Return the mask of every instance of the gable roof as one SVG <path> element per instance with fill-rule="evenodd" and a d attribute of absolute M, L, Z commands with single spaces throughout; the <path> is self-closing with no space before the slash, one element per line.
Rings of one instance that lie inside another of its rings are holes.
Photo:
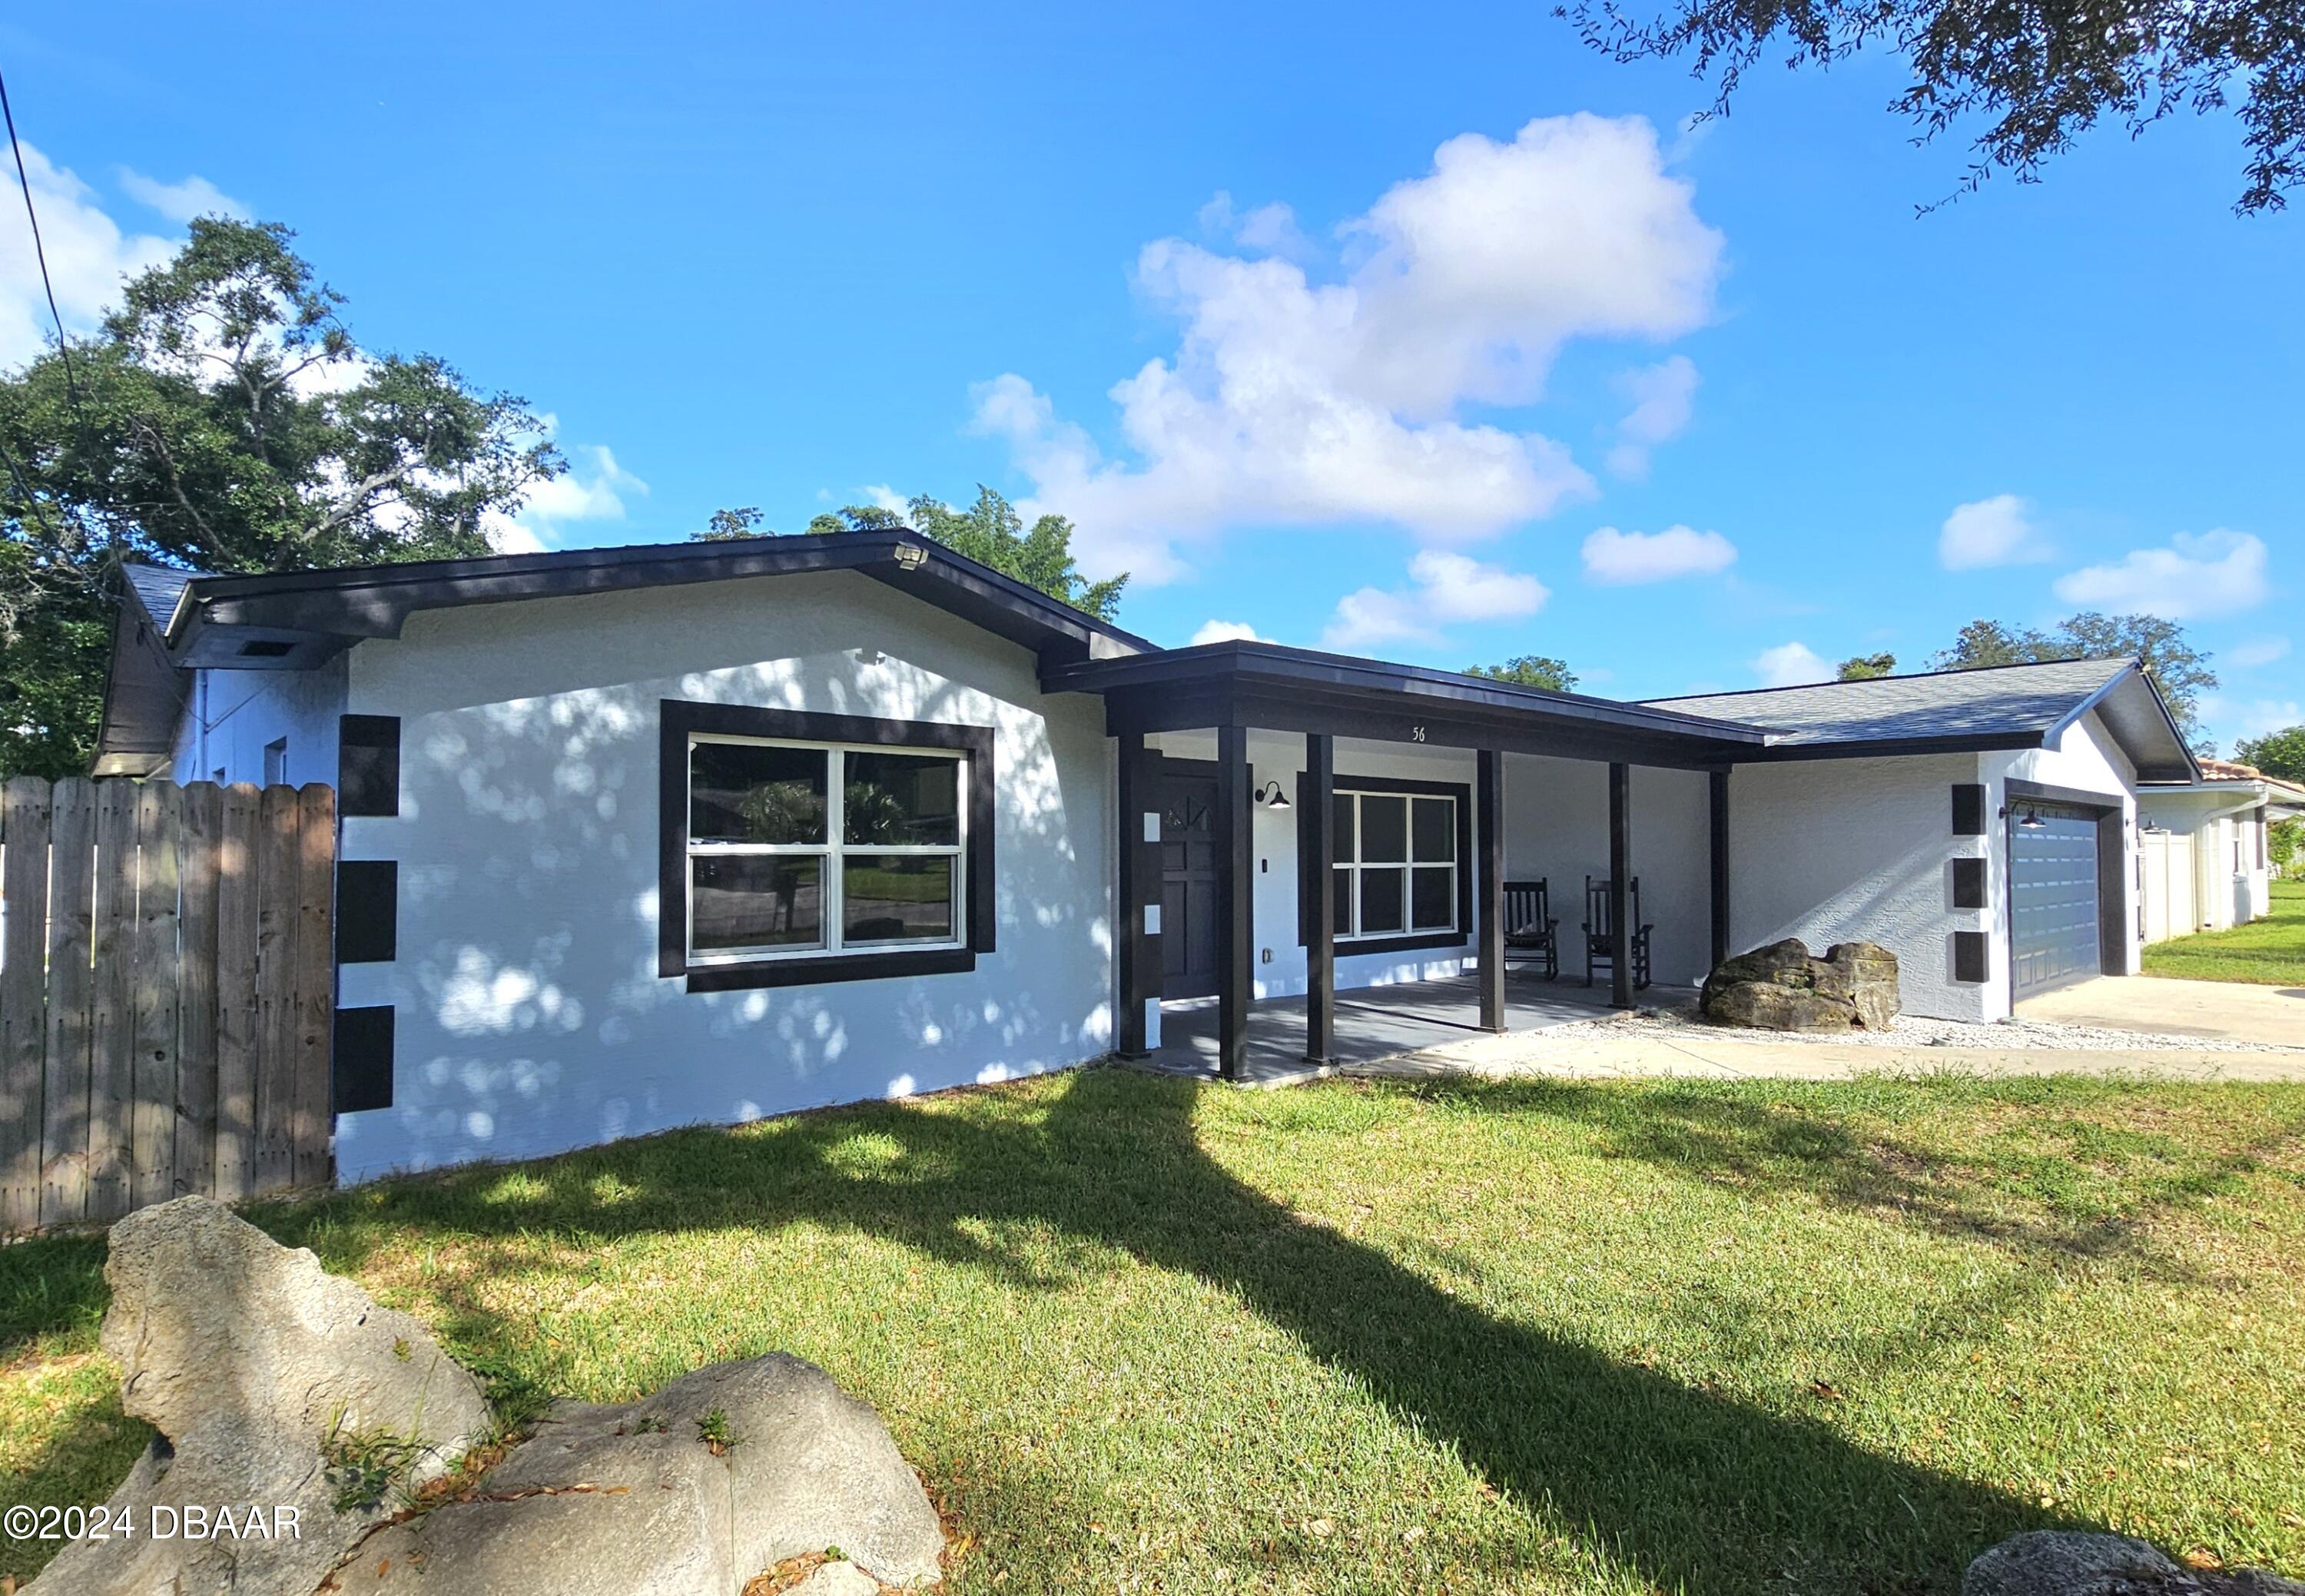
<path fill-rule="evenodd" d="M 1856 756 L 1873 754 L 2008 749 L 2053 746 L 2067 729 L 2095 710 L 2144 781 L 2191 781 L 2196 773 L 2190 754 L 2151 679 L 2135 659 L 2114 658 L 2051 661 L 1649 700 L 1649 704 L 1697 714 L 1730 718 L 1770 729 L 1774 757 Z"/>

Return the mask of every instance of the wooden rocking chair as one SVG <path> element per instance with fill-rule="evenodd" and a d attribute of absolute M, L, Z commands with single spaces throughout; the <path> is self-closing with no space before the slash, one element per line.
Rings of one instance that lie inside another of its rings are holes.
<path fill-rule="evenodd" d="M 1614 943 L 1610 879 L 1586 877 L 1586 917 L 1583 925 L 1586 948 L 1586 986 L 1593 986 L 1596 969 L 1609 969 L 1613 974 Z M 1634 877 L 1629 882 L 1629 900 L 1631 920 L 1629 947 L 1632 984 L 1636 990 L 1646 989 L 1651 980 L 1650 937 L 1654 927 L 1641 920 L 1639 878 Z"/>
<path fill-rule="evenodd" d="M 1544 877 L 1534 881 L 1508 881 L 1503 883 L 1502 908 L 1507 965 L 1518 960 L 1540 965 L 1546 979 L 1558 979 L 1559 963 L 1556 932 L 1559 922 L 1549 913 L 1549 880 Z"/>

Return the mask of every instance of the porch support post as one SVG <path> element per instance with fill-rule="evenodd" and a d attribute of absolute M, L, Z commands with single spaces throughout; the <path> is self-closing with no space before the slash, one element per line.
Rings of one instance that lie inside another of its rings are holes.
<path fill-rule="evenodd" d="M 1327 1063 L 1333 1055 L 1334 1016 L 1334 930 L 1333 739 L 1329 734 L 1309 733 L 1306 735 L 1306 770 L 1296 819 L 1305 839 L 1300 852 L 1309 876 L 1306 883 L 1307 984 L 1306 1059 L 1314 1063 Z"/>
<path fill-rule="evenodd" d="M 1502 755 L 1495 749 L 1481 748 L 1476 756 L 1476 820 L 1477 951 L 1479 979 L 1479 1024 L 1484 1030 L 1501 1033 L 1506 1029 L 1504 963 L 1502 808 L 1503 805 Z"/>
<path fill-rule="evenodd" d="M 1629 1009 L 1632 1005 L 1631 939 L 1633 928 L 1629 924 L 1629 764 L 1612 762 L 1608 768 L 1611 917 L 1612 939 L 1612 1006 Z"/>
<path fill-rule="evenodd" d="M 1213 832 L 1218 897 L 1217 952 L 1219 996 L 1217 1034 L 1221 1074 L 1229 1080 L 1241 1080 L 1246 1075 L 1248 1020 L 1253 991 L 1254 941 L 1252 896 L 1255 878 L 1252 854 L 1250 770 L 1246 727 L 1228 725 L 1218 728 L 1218 775 Z"/>
<path fill-rule="evenodd" d="M 1158 1001 L 1162 960 L 1157 918 L 1161 875 L 1159 833 L 1158 772 L 1161 755 L 1145 747 L 1144 734 L 1131 731 L 1118 737 L 1118 808 L 1117 935 L 1118 1007 L 1118 1050 L 1123 1057 L 1144 1057 L 1149 1051 L 1148 1004 Z"/>
<path fill-rule="evenodd" d="M 1730 771 L 1722 769 L 1709 772 L 1710 911 L 1712 964 L 1716 967 L 1731 955 L 1730 893 Z"/>

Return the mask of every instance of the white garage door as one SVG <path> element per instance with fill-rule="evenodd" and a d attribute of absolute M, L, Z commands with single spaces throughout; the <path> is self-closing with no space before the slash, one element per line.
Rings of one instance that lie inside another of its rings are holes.
<path fill-rule="evenodd" d="M 2020 998 L 2100 974 L 2100 955 L 2096 815 L 2084 810 L 2050 804 L 2016 804 L 2010 825 L 2013 917 L 2012 963 L 2015 995 Z"/>

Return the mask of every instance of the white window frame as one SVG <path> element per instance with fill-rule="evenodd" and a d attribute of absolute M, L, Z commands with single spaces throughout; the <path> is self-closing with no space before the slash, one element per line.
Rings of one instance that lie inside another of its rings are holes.
<path fill-rule="evenodd" d="M 1342 896 L 1349 901 L 1348 930 L 1333 934 L 1334 944 L 1466 933 L 1466 927 L 1457 924 L 1460 901 L 1459 873 L 1465 862 L 1457 857 L 1460 834 L 1457 793 L 1403 792 L 1349 788 L 1340 784 L 1332 787 L 1333 797 L 1353 800 L 1354 858 L 1334 858 L 1331 868 L 1347 873 L 1349 885 Z M 1446 924 L 1421 926 L 1414 925 L 1415 870 L 1442 868 L 1442 862 L 1415 858 L 1415 803 L 1421 801 L 1444 803 L 1450 807 L 1448 835 L 1450 839 L 1449 917 Z M 1359 857 L 1363 834 L 1361 807 L 1364 798 L 1399 800 L 1408 806 L 1404 814 L 1406 859 L 1399 861 L 1362 861 Z M 1367 930 L 1361 928 L 1361 875 L 1369 870 L 1401 872 L 1403 876 L 1402 926 L 1397 928 Z"/>
<path fill-rule="evenodd" d="M 684 932 L 687 963 L 697 968 L 813 960 L 869 952 L 952 951 L 968 947 L 967 849 L 971 827 L 969 750 L 906 744 L 838 742 L 690 731 L 684 752 L 683 789 L 690 808 L 682 819 L 685 847 L 687 924 Z M 693 813 L 693 752 L 700 743 L 795 748 L 827 755 L 826 840 L 821 843 L 741 843 L 698 840 L 690 832 L 688 816 Z M 698 858 L 740 855 L 819 858 L 821 939 L 805 946 L 702 951 L 695 944 L 693 921 L 697 895 L 693 865 Z M 889 754 L 953 762 L 958 829 L 953 844 L 854 844 L 845 842 L 846 763 L 850 754 Z M 951 936 L 933 941 L 909 938 L 854 941 L 845 940 L 845 858 L 851 856 L 948 857 L 952 861 Z"/>

